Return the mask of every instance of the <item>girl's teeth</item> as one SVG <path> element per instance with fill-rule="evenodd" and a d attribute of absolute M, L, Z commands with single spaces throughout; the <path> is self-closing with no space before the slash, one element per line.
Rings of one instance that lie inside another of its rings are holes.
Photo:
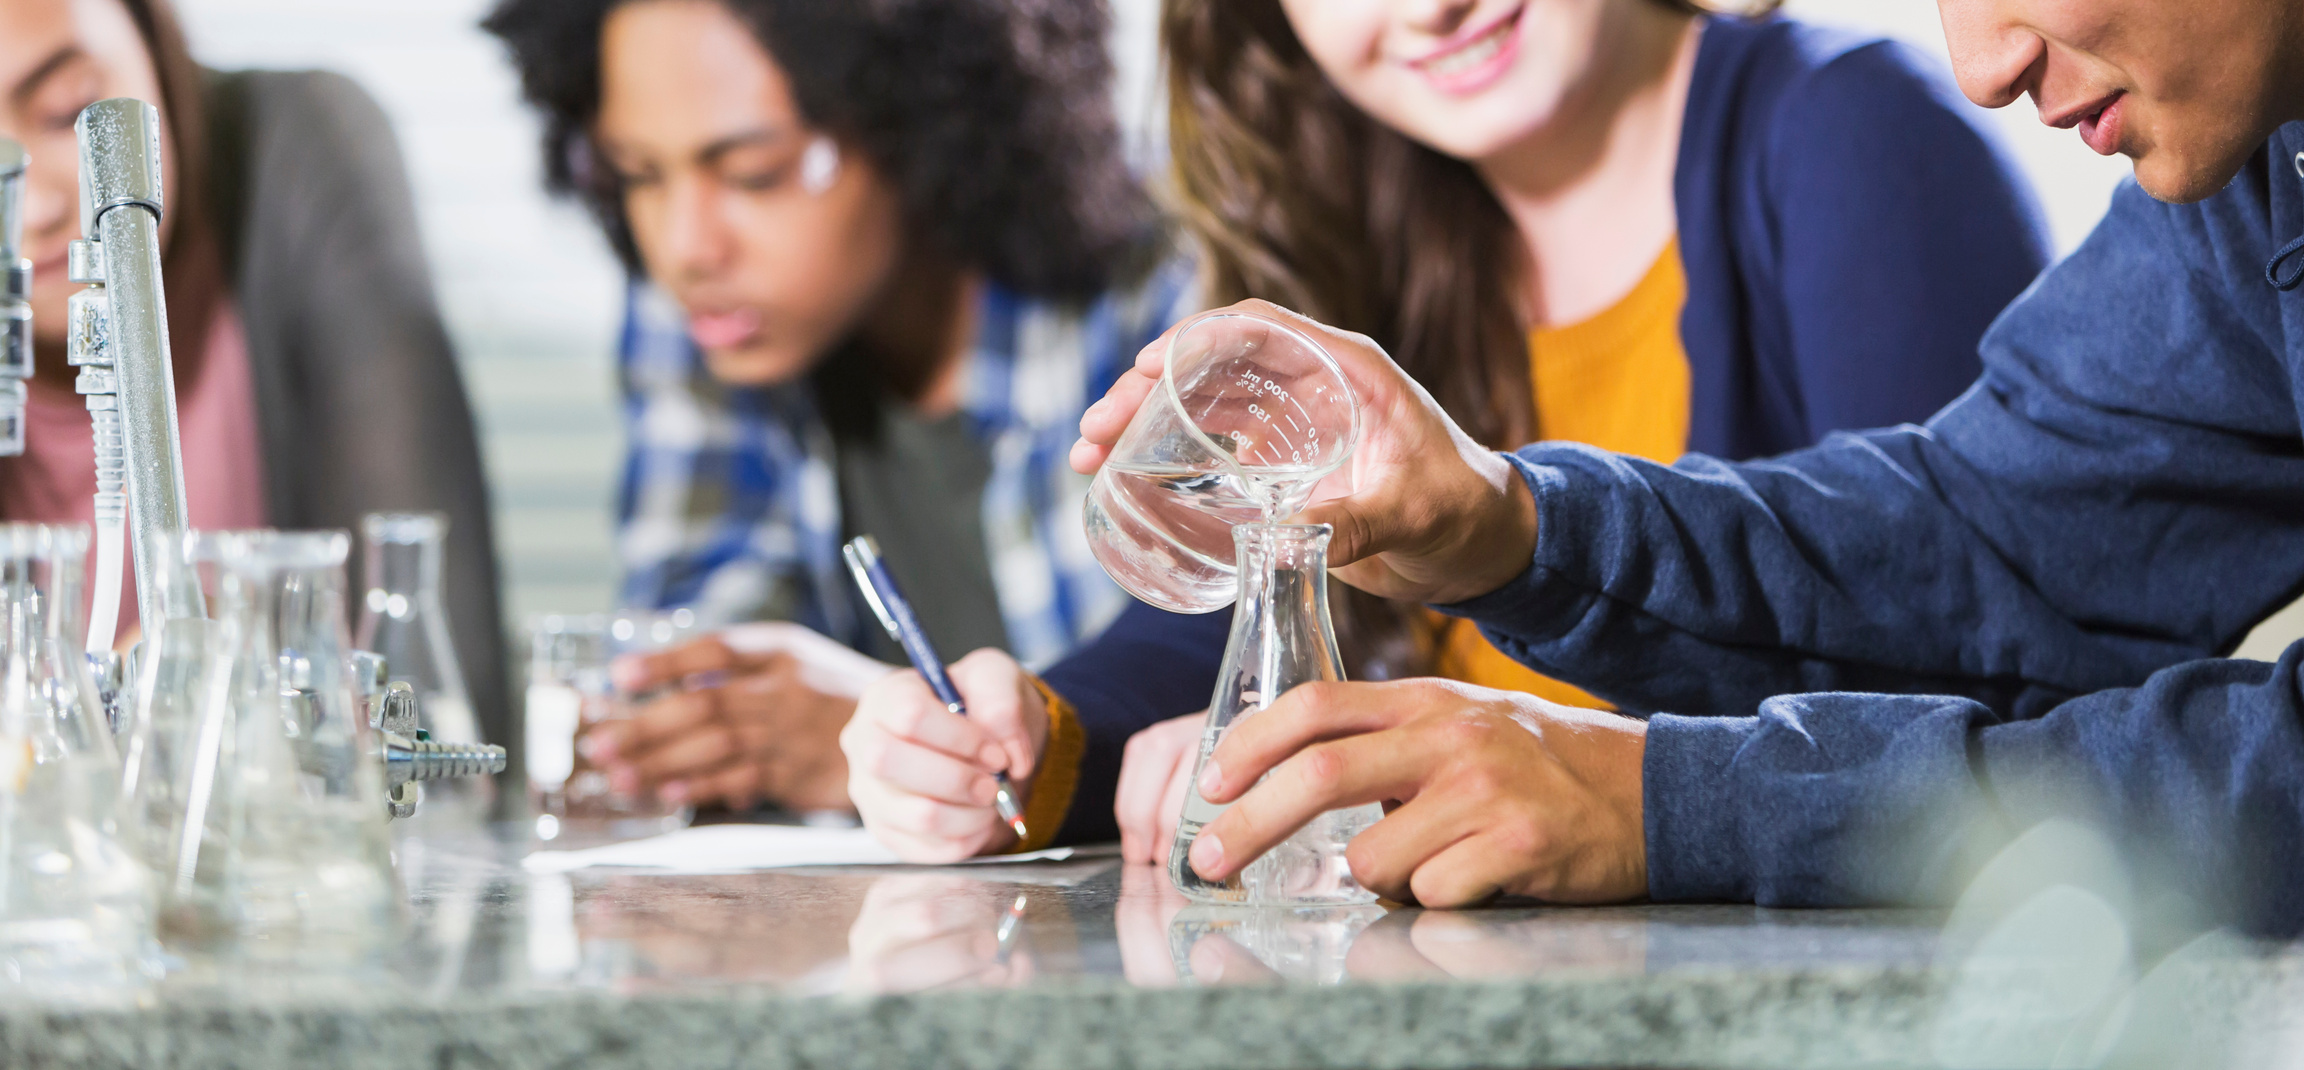
<path fill-rule="evenodd" d="M 1502 23 L 1492 31 L 1454 53 L 1433 61 L 1426 66 L 1430 73 L 1446 76 L 1464 72 L 1477 66 L 1496 55 L 1503 46 L 1504 32 L 1510 25 Z"/>

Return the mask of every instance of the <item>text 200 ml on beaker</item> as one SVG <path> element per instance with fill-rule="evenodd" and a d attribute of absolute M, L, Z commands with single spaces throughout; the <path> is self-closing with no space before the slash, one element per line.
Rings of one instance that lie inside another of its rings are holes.
<path fill-rule="evenodd" d="M 1357 443 L 1360 421 L 1357 401 L 1337 362 L 1307 335 L 1278 321 L 1247 313 L 1220 310 L 1189 320 L 1170 339 L 1162 378 L 1122 434 L 1090 489 L 1084 517 L 1089 544 L 1098 561 L 1117 583 L 1145 602 L 1178 613 L 1205 613 L 1233 602 L 1237 588 L 1232 527 L 1243 522 L 1277 522 L 1305 507 L 1319 482 L 1342 466 Z"/>

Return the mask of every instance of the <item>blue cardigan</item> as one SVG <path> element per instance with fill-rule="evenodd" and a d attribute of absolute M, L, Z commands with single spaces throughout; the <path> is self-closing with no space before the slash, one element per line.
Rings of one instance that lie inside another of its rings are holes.
<path fill-rule="evenodd" d="M 1691 450 L 1730 457 L 1762 456 L 1809 444 L 1828 431 L 1921 419 L 1955 397 L 1980 372 L 1975 345 L 1991 319 L 2035 277 L 2048 254 L 2032 200 L 2009 163 L 1967 118 L 1943 73 L 1897 43 L 1776 19 L 1711 19 L 1701 33 L 1674 176 L 1679 242 L 1688 286 L 1680 333 L 1692 372 Z M 1116 837 L 1111 802 L 1126 738 L 1155 721 L 1207 707 L 1227 636 L 1229 612 L 1181 617 L 1138 604 L 1128 609 L 1102 637 L 1050 669 L 1044 678 L 1079 711 L 1089 742 L 1062 841 L 1087 842 Z"/>

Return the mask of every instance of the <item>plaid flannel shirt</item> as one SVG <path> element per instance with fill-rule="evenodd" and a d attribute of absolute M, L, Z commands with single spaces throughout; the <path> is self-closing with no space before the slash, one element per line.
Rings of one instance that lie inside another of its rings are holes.
<path fill-rule="evenodd" d="M 622 604 L 657 609 L 689 607 L 708 625 L 767 619 L 792 620 L 856 647 L 863 645 L 868 622 L 840 559 L 841 511 L 831 441 L 805 381 L 764 388 L 730 388 L 708 377 L 677 305 L 645 282 L 632 285 L 619 350 L 628 446 L 618 506 Z M 1104 574 L 1087 548 L 1080 515 L 1089 479 L 1071 472 L 1066 459 L 1081 415 L 1168 325 L 1194 309 L 1191 266 L 1173 259 L 1130 290 L 1111 292 L 1083 308 L 1045 303 L 986 286 L 967 372 L 965 412 L 993 462 L 980 506 L 987 550 L 1012 653 L 1028 666 L 1045 666 L 1091 637 L 1116 615 L 1127 597 Z"/>

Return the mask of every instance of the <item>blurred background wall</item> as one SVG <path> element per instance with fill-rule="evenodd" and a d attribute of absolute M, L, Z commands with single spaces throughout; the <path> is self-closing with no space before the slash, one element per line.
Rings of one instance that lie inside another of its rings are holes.
<path fill-rule="evenodd" d="M 189 37 L 201 62 L 216 67 L 325 67 L 349 74 L 377 97 L 393 121 L 409 170 L 435 282 L 477 411 L 493 489 L 498 550 L 508 584 L 508 622 L 539 611 L 605 609 L 611 599 L 609 522 L 619 448 L 610 355 L 622 299 L 621 271 L 580 210 L 545 199 L 539 185 L 534 126 L 518 101 L 516 83 L 494 40 L 476 29 L 485 0 L 178 0 Z"/>
<path fill-rule="evenodd" d="M 326 67 L 350 74 L 379 99 L 395 124 L 408 163 L 436 282 L 482 425 L 512 623 L 532 613 L 611 609 L 613 587 L 610 528 L 620 448 L 611 353 L 622 300 L 621 272 L 580 211 L 547 199 L 539 189 L 534 125 L 495 43 L 475 28 L 488 0 L 178 0 L 197 56 L 213 67 Z M 2069 251 L 2098 220 L 2115 185 L 2129 173 L 2125 160 L 2098 158 L 2069 133 L 2042 127 L 2028 103 L 1986 115 L 2038 188 L 2060 252 Z M 1138 161 L 1156 162 L 1161 138 L 1155 47 L 1157 0 L 1114 0 L 1119 105 Z M 1803 17 L 1882 32 L 1911 41 L 1930 56 L 1944 56 L 1942 33 L 1931 0 L 1790 0 L 1786 9 Z M 2304 632 L 2304 613 L 2294 612 L 2281 633 Z M 2260 656 L 2276 640 L 2267 635 L 2247 648 Z"/>

